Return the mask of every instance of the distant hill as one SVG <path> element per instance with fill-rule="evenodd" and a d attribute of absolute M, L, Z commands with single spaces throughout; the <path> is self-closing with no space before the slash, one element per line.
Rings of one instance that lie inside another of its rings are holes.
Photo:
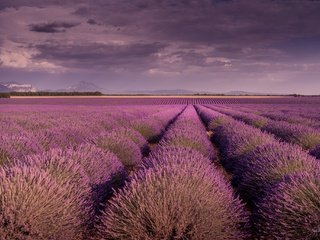
<path fill-rule="evenodd" d="M 109 92 L 108 90 L 96 85 L 96 84 L 89 82 L 83 81 L 81 81 L 77 83 L 73 85 L 72 85 L 66 89 L 62 90 L 64 91 L 69 92 L 101 92 L 105 93 Z"/>
<path fill-rule="evenodd" d="M 11 90 L 7 87 L 4 85 L 0 84 L 0 92 L 3 93 L 10 92 Z"/>
<path fill-rule="evenodd" d="M 237 96 L 241 95 L 239 96 L 244 95 L 267 95 L 264 93 L 257 93 L 253 92 L 239 91 L 230 91 L 223 94 L 228 95 Z"/>
<path fill-rule="evenodd" d="M 253 92 L 241 91 L 230 91 L 222 93 L 213 92 L 207 91 L 197 91 L 182 89 L 171 89 L 149 90 L 137 90 L 117 91 L 117 92 L 106 89 L 99 86 L 94 83 L 85 81 L 80 81 L 66 88 L 60 89 L 44 89 L 38 91 L 44 92 L 53 92 L 57 93 L 59 92 L 64 93 L 69 92 L 67 93 L 76 92 L 80 93 L 99 92 L 104 94 L 127 95 L 165 95 L 169 96 L 180 95 L 208 95 L 208 96 L 212 95 L 247 96 L 275 95 L 281 95 L 279 94 L 269 94 Z M 10 82 L 0 82 L 0 93 L 15 92 L 38 92 L 37 89 L 30 84 L 26 83 Z"/>
<path fill-rule="evenodd" d="M 23 84 L 16 82 L 3 82 L 1 83 L 0 84 L 0 92 L 35 92 L 38 90 L 30 84 Z"/>

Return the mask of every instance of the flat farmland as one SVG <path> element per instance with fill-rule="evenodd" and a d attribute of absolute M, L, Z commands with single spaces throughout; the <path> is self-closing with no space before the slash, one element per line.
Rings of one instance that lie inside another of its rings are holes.
<path fill-rule="evenodd" d="M 218 97 L 188 96 L 112 96 L 104 97 L 18 97 L 0 100 L 0 239 L 183 239 L 320 239 L 320 97 L 293 97 L 243 96 L 239 97 L 225 96 Z"/>

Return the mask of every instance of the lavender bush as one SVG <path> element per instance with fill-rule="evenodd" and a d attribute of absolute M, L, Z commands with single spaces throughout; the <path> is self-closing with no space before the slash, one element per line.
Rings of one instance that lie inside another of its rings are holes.
<path fill-rule="evenodd" d="M 123 171 L 123 165 L 116 156 L 112 152 L 103 150 L 94 145 L 90 144 L 82 144 L 72 149 L 68 149 L 62 152 L 63 157 L 67 159 L 71 159 L 75 162 L 79 163 L 83 168 L 86 174 L 89 178 L 90 184 L 94 185 L 103 183 L 110 180 L 112 176 Z"/>
<path fill-rule="evenodd" d="M 90 180 L 83 167 L 80 163 L 65 154 L 65 152 L 61 149 L 52 149 L 47 152 L 42 154 L 32 155 L 27 156 L 23 159 L 14 163 L 13 166 L 22 167 L 26 166 L 38 168 L 48 172 L 53 179 L 62 186 L 67 184 L 72 186 L 69 192 L 70 196 L 66 196 L 66 198 L 72 198 L 77 199 L 79 205 L 85 203 L 86 205 L 81 207 L 85 210 L 82 217 L 84 221 L 88 222 L 92 222 L 93 207 L 93 199 L 92 190 L 90 186 Z"/>
<path fill-rule="evenodd" d="M 273 134 L 283 140 L 288 142 L 297 144 L 306 149 L 313 149 L 316 145 L 320 144 L 320 132 L 314 129 L 304 125 L 298 124 L 291 124 L 285 121 L 274 121 L 267 118 L 250 113 L 245 113 L 231 109 L 228 109 L 219 107 L 215 107 L 211 106 L 210 108 L 221 112 L 231 116 L 238 120 L 242 121 L 248 124 Z"/>
<path fill-rule="evenodd" d="M 14 165 L 19 165 L 17 166 L 26 165 L 32 167 L 37 167 L 46 171 L 54 177 L 59 183 L 63 184 L 67 182 L 73 184 L 78 187 L 74 191 L 83 191 L 84 195 L 91 191 L 89 189 L 90 180 L 83 167 L 80 163 L 66 154 L 64 150 L 60 149 L 52 149 L 49 151 L 41 154 L 31 155 L 27 156 L 23 159 L 14 163 Z"/>
<path fill-rule="evenodd" d="M 214 153 L 212 145 L 209 140 L 208 136 L 207 136 L 205 128 L 201 122 L 195 110 L 192 106 L 188 106 L 184 111 L 177 119 L 175 123 L 170 126 L 169 130 L 165 133 L 163 138 L 161 141 L 162 145 L 176 146 L 187 147 L 198 151 L 204 155 L 212 159 L 215 157 L 215 153 Z"/>
<path fill-rule="evenodd" d="M 285 143 L 273 142 L 275 143 L 260 146 L 240 160 L 238 166 L 241 166 L 234 173 L 235 179 L 238 179 L 238 188 L 246 197 L 248 201 L 252 201 L 261 198 L 264 192 L 271 188 L 276 183 L 285 176 L 303 171 L 310 172 L 315 172 L 320 170 L 320 165 L 317 161 L 301 148 L 297 146 Z"/>
<path fill-rule="evenodd" d="M 248 235 L 246 231 L 248 217 L 241 202 L 234 196 L 230 186 L 218 171 L 211 166 L 208 160 L 202 162 L 203 156 L 198 159 L 188 155 L 184 155 L 184 160 L 173 155 L 173 158 L 165 160 L 154 160 L 151 168 L 145 168 L 136 173 L 132 178 L 131 183 L 127 185 L 110 200 L 109 206 L 101 217 L 101 224 L 97 227 L 98 233 L 95 239 L 200 239 L 245 239 Z"/>
<path fill-rule="evenodd" d="M 94 208 L 97 212 L 101 207 L 101 203 L 104 203 L 105 199 L 113 193 L 112 188 L 116 188 L 122 185 L 124 180 L 126 177 L 123 164 L 119 160 L 112 152 L 106 151 L 91 144 L 82 144 L 72 149 L 68 149 L 59 152 L 59 156 L 55 155 L 51 158 L 56 158 L 60 157 L 81 165 L 84 172 L 89 178 L 89 183 L 91 187 L 93 196 Z"/>
<path fill-rule="evenodd" d="M 83 222 L 82 218 L 85 204 L 82 199 L 70 193 L 75 186 L 67 182 L 62 185 L 55 180 L 50 174 L 45 171 L 38 168 L 22 166 L 24 167 L 13 167 L 5 170 L 0 168 L 0 239 L 6 240 L 17 239 L 79 239 L 83 237 Z"/>
<path fill-rule="evenodd" d="M 97 139 L 96 144 L 99 147 L 103 149 L 108 150 L 115 154 L 122 163 L 126 168 L 130 168 L 134 167 L 140 163 L 142 158 L 142 156 L 141 151 L 138 145 L 134 143 L 131 139 L 125 136 L 119 136 L 118 134 L 112 133 L 110 134 L 102 135 Z"/>
<path fill-rule="evenodd" d="M 218 145 L 224 158 L 223 163 L 229 168 L 233 169 L 237 168 L 239 161 L 243 156 L 255 150 L 259 145 L 270 143 L 274 141 L 273 137 L 249 126 L 241 122 L 233 121 L 228 124 L 222 125 L 216 128 L 213 137 L 214 140 Z"/>
<path fill-rule="evenodd" d="M 269 122 L 268 118 L 263 117 L 258 115 L 246 112 L 246 113 L 232 109 L 225 108 L 219 107 L 210 106 L 211 109 L 216 110 L 223 113 L 231 116 L 237 120 L 242 121 L 257 128 L 261 128 L 268 124 Z"/>
<path fill-rule="evenodd" d="M 0 165 L 3 165 L 15 159 L 19 159 L 27 155 L 39 153 L 43 151 L 36 138 L 26 132 L 22 132 L 16 135 L 8 134 L 2 134 L 0 137 Z"/>
<path fill-rule="evenodd" d="M 232 119 L 229 117 L 225 115 L 215 111 L 211 110 L 206 107 L 197 105 L 196 107 L 197 111 L 201 118 L 204 122 L 209 130 L 213 130 L 221 125 L 226 124 L 227 124 L 231 121 L 232 123 Z"/>
<path fill-rule="evenodd" d="M 163 164 L 184 164 L 184 162 L 192 161 L 193 162 L 197 161 L 199 162 L 206 163 L 208 166 L 211 165 L 211 160 L 207 157 L 206 157 L 198 151 L 195 150 L 191 148 L 180 146 L 174 146 L 166 145 L 159 144 L 159 146 L 151 152 L 149 157 L 145 159 L 144 158 L 143 165 L 147 168 L 149 168 L 157 166 Z"/>
<path fill-rule="evenodd" d="M 292 124 L 285 122 L 280 121 L 275 121 L 271 123 L 270 123 L 263 128 L 262 129 L 271 133 L 272 133 L 283 140 L 286 141 L 297 144 L 306 149 L 311 149 L 315 147 L 319 144 L 320 144 L 320 132 L 306 126 L 296 124 Z"/>
<path fill-rule="evenodd" d="M 164 145 L 175 146 L 187 147 L 196 150 L 201 153 L 205 156 L 209 156 L 207 157 L 212 158 L 214 157 L 212 146 L 208 140 L 208 139 L 204 132 L 200 133 L 195 131 L 193 134 L 180 131 L 181 129 L 177 128 L 173 133 L 173 131 L 165 135 L 164 139 L 160 143 Z"/>
<path fill-rule="evenodd" d="M 320 207 L 319 203 L 320 195 L 320 175 L 306 172 L 300 172 L 302 173 L 292 175 L 286 178 L 270 191 L 267 196 L 258 206 L 258 212 L 255 219 L 257 232 L 259 239 L 301 239 L 312 240 L 320 238 Z"/>
<path fill-rule="evenodd" d="M 162 133 L 162 125 L 161 125 L 156 121 L 152 119 L 145 119 L 143 120 L 133 121 L 131 127 L 137 131 L 146 139 L 150 141 L 157 140 Z"/>
<path fill-rule="evenodd" d="M 118 135 L 119 137 L 124 136 L 128 138 L 134 142 L 136 144 L 143 150 L 146 151 L 148 147 L 148 144 L 145 138 L 137 131 L 133 129 L 126 127 L 120 127 L 122 128 L 117 128 L 112 131 L 112 134 Z"/>

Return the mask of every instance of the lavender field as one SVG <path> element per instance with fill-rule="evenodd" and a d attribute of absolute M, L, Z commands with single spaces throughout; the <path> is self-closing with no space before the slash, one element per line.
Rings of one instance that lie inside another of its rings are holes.
<path fill-rule="evenodd" d="M 55 98 L 0 99 L 0 240 L 63 239 L 116 239 L 149 240 L 172 239 L 213 240 L 252 239 L 320 239 L 320 98 L 163 98 L 99 98 L 95 99 Z"/>

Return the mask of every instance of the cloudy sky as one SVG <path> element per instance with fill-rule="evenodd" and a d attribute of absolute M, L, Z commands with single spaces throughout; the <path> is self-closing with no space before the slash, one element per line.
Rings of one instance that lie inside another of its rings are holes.
<path fill-rule="evenodd" d="M 64 88 L 81 81 L 91 82 L 111 91 L 165 89 L 186 89 L 200 91 L 222 92 L 236 90 L 270 93 L 293 93 L 320 94 L 320 1 L 311 0 L 87 0 L 0 0 L 0 82 L 15 81 L 23 83 L 30 83 L 41 89 L 53 89 Z"/>

